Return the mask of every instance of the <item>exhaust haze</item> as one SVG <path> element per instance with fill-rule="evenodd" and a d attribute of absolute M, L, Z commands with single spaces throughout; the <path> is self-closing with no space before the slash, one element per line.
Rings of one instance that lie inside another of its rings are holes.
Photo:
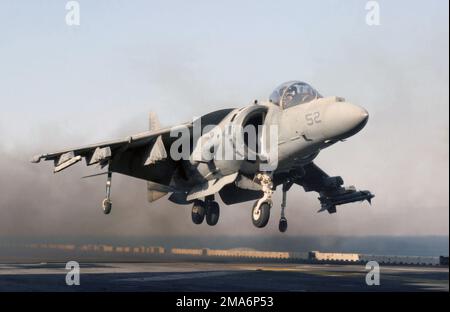
<path fill-rule="evenodd" d="M 164 198 L 152 204 L 146 203 L 146 182 L 117 174 L 113 175 L 112 193 L 113 209 L 111 215 L 104 217 L 100 206 L 105 190 L 105 176 L 80 180 L 82 176 L 99 171 L 82 163 L 58 174 L 53 174 L 51 161 L 37 165 L 28 162 L 32 155 L 120 137 L 146 130 L 148 111 L 157 112 L 163 125 L 172 125 L 223 107 L 239 107 L 251 103 L 255 98 L 266 99 L 277 85 L 287 80 L 298 79 L 310 83 L 324 96 L 338 95 L 366 108 L 370 114 L 369 124 L 357 135 L 322 152 L 315 162 L 330 175 L 342 175 L 345 184 L 371 190 L 376 195 L 371 206 L 364 202 L 338 207 L 338 214 L 316 213 L 319 207 L 316 193 L 307 193 L 295 185 L 288 195 L 287 215 L 289 222 L 288 236 L 359 236 L 376 235 L 399 236 L 449 235 L 449 91 L 448 2 L 444 1 L 380 1 L 382 25 L 369 27 L 365 23 L 364 1 L 330 1 L 319 3 L 292 1 L 277 3 L 262 1 L 212 3 L 204 1 L 172 4 L 150 4 L 143 0 L 130 3 L 118 1 L 81 2 L 82 19 L 79 27 L 71 28 L 64 24 L 64 1 L 45 2 L 41 5 L 23 1 L 9 1 L 0 3 L 0 79 L 2 83 L 0 127 L 0 237 L 58 237 L 207 236 L 253 236 L 262 239 L 283 235 L 278 232 L 281 196 L 280 189 L 275 196 L 272 216 L 266 229 L 257 229 L 251 224 L 250 211 L 252 202 L 222 207 L 220 221 L 216 227 L 196 226 L 190 220 L 190 207 L 172 204 Z"/>

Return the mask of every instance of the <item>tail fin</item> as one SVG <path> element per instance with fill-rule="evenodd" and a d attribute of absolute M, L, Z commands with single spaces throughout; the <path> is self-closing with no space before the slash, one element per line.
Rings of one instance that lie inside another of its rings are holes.
<path fill-rule="evenodd" d="M 148 202 L 152 202 L 166 195 L 167 193 L 151 189 L 153 184 L 151 182 L 147 182 L 147 196 Z M 149 115 L 149 130 L 153 131 L 157 130 L 161 127 L 160 124 L 157 114 L 154 112 L 150 112 Z M 163 144 L 160 138 L 159 137 L 155 143 L 156 144 Z"/>
<path fill-rule="evenodd" d="M 152 130 L 157 130 L 161 127 L 160 124 L 159 119 L 156 113 L 154 112 L 150 112 L 149 115 L 149 130 L 154 131 Z"/>

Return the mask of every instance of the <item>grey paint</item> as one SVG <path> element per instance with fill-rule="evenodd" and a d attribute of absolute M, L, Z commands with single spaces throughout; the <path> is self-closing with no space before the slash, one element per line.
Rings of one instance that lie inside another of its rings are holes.
<path fill-rule="evenodd" d="M 278 89 L 280 99 L 258 103 L 238 109 L 226 109 L 210 113 L 201 117 L 202 127 L 212 125 L 216 130 L 223 130 L 229 124 L 243 125 L 254 117 L 258 119 L 261 124 L 278 126 L 278 165 L 274 171 L 262 173 L 269 177 L 274 189 L 281 184 L 295 183 L 304 187 L 306 191 L 316 191 L 320 194 L 321 209 L 334 214 L 337 205 L 363 200 L 370 201 L 373 196 L 369 191 L 358 191 L 354 188 L 344 188 L 342 179 L 329 176 L 312 163 L 320 151 L 359 132 L 368 121 L 368 111 L 339 97 L 323 97 L 311 87 L 303 83 L 291 82 Z M 192 154 L 190 160 L 172 160 L 168 152 L 175 139 L 169 135 L 171 128 L 160 128 L 155 113 L 149 116 L 150 130 L 122 139 L 35 156 L 31 161 L 36 163 L 42 160 L 53 160 L 56 166 L 55 171 L 60 171 L 86 157 L 88 166 L 99 162 L 102 167 L 108 166 L 109 171 L 120 173 L 149 181 L 147 188 L 149 201 L 157 200 L 169 192 L 173 193 L 169 199 L 180 204 L 187 204 L 196 199 L 210 198 L 219 192 L 228 184 L 232 184 L 242 191 L 238 198 L 226 198 L 231 192 L 220 193 L 224 202 L 235 203 L 253 199 L 263 191 L 265 197 L 271 204 L 271 195 L 256 178 L 260 172 L 260 163 L 265 161 L 264 155 L 257 154 L 257 161 L 248 161 L 250 150 L 243 151 L 245 158 L 241 160 L 223 160 L 215 159 L 208 161 L 197 159 Z M 289 89 L 299 85 L 308 87 L 308 98 L 299 90 L 292 97 Z M 195 150 L 202 150 L 206 146 L 191 142 Z M 193 122 L 183 124 L 192 132 Z M 265 133 L 261 133 L 261 141 L 268 140 Z M 234 144 L 225 140 L 217 144 Z M 247 180 L 253 183 L 242 183 Z M 209 137 L 210 132 L 203 135 Z"/>

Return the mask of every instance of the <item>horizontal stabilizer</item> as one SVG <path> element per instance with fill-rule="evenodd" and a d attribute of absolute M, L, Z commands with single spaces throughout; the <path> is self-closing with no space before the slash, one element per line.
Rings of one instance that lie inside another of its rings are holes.
<path fill-rule="evenodd" d="M 170 192 L 174 192 L 176 191 L 173 187 L 166 185 L 150 181 L 147 181 L 147 190 L 163 192 L 167 193 Z"/>
<path fill-rule="evenodd" d="M 167 193 L 176 191 L 172 188 L 172 187 L 154 182 L 150 181 L 147 181 L 147 196 L 148 202 L 152 202 L 165 196 Z"/>
<path fill-rule="evenodd" d="M 164 192 L 154 191 L 148 191 L 147 195 L 147 199 L 150 203 L 155 201 L 167 195 L 168 194 Z"/>
<path fill-rule="evenodd" d="M 173 192 L 168 199 L 172 202 L 176 204 L 183 205 L 191 204 L 194 201 L 189 201 L 186 199 L 187 195 L 186 193 L 182 192 Z"/>

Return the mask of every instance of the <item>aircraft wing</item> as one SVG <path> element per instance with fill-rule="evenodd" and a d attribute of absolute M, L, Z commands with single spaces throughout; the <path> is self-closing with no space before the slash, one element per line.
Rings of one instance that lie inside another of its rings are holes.
<path fill-rule="evenodd" d="M 330 213 L 336 213 L 336 206 L 348 203 L 367 200 L 369 204 L 374 196 L 371 192 L 366 190 L 362 191 L 358 190 L 353 186 L 347 187 L 343 187 L 344 182 L 341 176 L 331 177 L 320 168 L 312 162 L 304 167 L 305 172 L 303 176 L 295 180 L 294 182 L 302 186 L 306 192 L 315 191 L 319 193 L 320 195 L 319 199 L 321 203 L 321 208 L 318 212 L 326 210 Z"/>
<path fill-rule="evenodd" d="M 53 160 L 55 165 L 54 172 L 59 172 L 71 166 L 85 158 L 87 165 L 100 164 L 102 167 L 108 164 L 109 160 L 113 158 L 117 154 L 140 147 L 149 146 L 149 152 L 147 161 L 151 163 L 168 156 L 165 152 L 162 142 L 162 137 L 168 137 L 172 128 L 165 128 L 156 130 L 144 132 L 126 137 L 126 138 L 73 148 L 63 150 L 56 152 L 38 155 L 32 158 L 31 162 L 37 163 L 43 160 Z M 191 127 L 190 123 L 180 125 L 180 127 Z M 158 148 L 151 148 L 154 146 Z"/>

